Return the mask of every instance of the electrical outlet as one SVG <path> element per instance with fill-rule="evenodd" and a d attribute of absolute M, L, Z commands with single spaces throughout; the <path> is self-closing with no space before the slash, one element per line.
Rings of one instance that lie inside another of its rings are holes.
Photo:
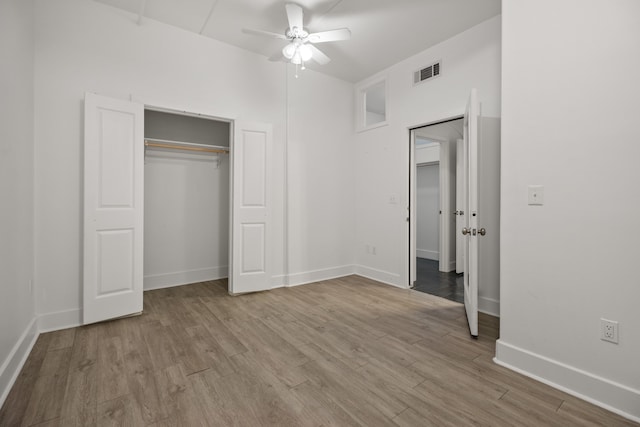
<path fill-rule="evenodd" d="M 601 318 L 601 340 L 608 341 L 613 343 L 618 344 L 618 322 Z"/>

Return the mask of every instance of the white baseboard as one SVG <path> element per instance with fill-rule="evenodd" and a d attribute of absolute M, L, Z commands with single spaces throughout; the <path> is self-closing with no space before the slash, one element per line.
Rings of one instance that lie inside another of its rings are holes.
<path fill-rule="evenodd" d="M 374 280 L 397 287 L 405 289 L 409 286 L 400 284 L 400 275 L 360 265 L 356 265 L 355 268 L 355 274 Z"/>
<path fill-rule="evenodd" d="M 42 333 L 59 330 L 80 326 L 82 325 L 82 309 L 72 309 L 63 311 L 41 314 L 38 317 L 38 328 L 40 333 Z"/>
<path fill-rule="evenodd" d="M 355 266 L 351 265 L 345 265 L 347 266 L 342 266 L 297 273 L 293 273 L 287 276 L 282 274 L 271 277 L 271 289 L 274 289 L 282 287 L 293 287 L 336 278 L 351 275 L 355 273 Z"/>
<path fill-rule="evenodd" d="M 297 286 L 346 276 L 351 275 L 355 273 L 355 266 L 351 265 L 345 265 L 347 266 L 342 266 L 310 271 L 306 272 L 290 274 L 287 286 Z"/>
<path fill-rule="evenodd" d="M 280 275 L 276 275 L 271 277 L 270 283 L 271 285 L 271 289 L 281 288 L 282 287 L 286 287 L 286 276 L 281 274 Z"/>
<path fill-rule="evenodd" d="M 500 317 L 500 302 L 497 300 L 491 298 L 479 296 L 478 301 L 478 309 L 479 311 L 496 317 Z"/>
<path fill-rule="evenodd" d="M 435 251 L 422 249 L 416 249 L 416 256 L 419 258 L 434 260 L 438 261 L 439 259 L 439 251 Z"/>
<path fill-rule="evenodd" d="M 218 267 L 213 267 L 168 273 L 149 275 L 144 277 L 143 287 L 144 291 L 164 288 L 181 285 L 211 280 L 215 280 L 228 277 L 228 266 L 220 266 Z"/>
<path fill-rule="evenodd" d="M 574 367 L 507 343 L 500 339 L 496 343 L 496 356 L 493 360 L 498 364 L 508 368 L 546 384 L 634 421 L 640 422 L 640 391 L 590 373 Z"/>
<path fill-rule="evenodd" d="M 37 317 L 34 317 L 24 331 L 0 368 L 0 408 L 3 405 L 22 368 L 36 341 L 39 335 Z"/>

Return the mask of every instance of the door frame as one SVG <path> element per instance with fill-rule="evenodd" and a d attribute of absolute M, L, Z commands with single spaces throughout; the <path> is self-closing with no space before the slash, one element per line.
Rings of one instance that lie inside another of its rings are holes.
<path fill-rule="evenodd" d="M 417 224 L 416 203 L 416 180 L 417 166 L 415 160 L 415 140 L 414 131 L 420 128 L 450 122 L 464 118 L 464 110 L 462 113 L 445 118 L 407 127 L 409 146 L 409 156 L 408 160 L 409 164 L 408 185 L 409 195 L 408 199 L 407 214 L 406 244 L 404 246 L 407 250 L 408 262 L 404 264 L 408 269 L 408 279 L 407 288 L 413 288 L 416 280 L 416 228 Z M 441 217 L 439 223 L 442 229 L 442 221 Z M 440 234 L 440 240 L 442 240 L 442 231 Z M 439 243 L 440 251 L 442 246 L 440 241 Z"/>

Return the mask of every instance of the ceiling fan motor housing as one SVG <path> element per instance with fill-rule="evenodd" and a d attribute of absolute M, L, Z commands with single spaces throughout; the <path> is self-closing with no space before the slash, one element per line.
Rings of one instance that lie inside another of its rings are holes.
<path fill-rule="evenodd" d="M 306 38 L 309 34 L 305 29 L 296 27 L 292 27 L 294 28 L 288 28 L 285 33 L 286 37 L 290 39 L 302 39 Z"/>

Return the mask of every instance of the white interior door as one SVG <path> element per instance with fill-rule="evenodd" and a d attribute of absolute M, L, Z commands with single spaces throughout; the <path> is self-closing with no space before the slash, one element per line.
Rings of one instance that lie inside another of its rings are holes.
<path fill-rule="evenodd" d="M 272 166 L 271 162 L 272 152 L 272 126 L 264 124 L 252 124 L 235 122 L 233 144 L 231 152 L 232 178 L 232 191 L 231 216 L 232 220 L 231 237 L 231 270 L 229 286 L 230 293 L 237 294 L 266 290 L 271 288 L 270 284 L 272 273 L 270 251 L 272 247 L 272 187 L 271 176 Z"/>
<path fill-rule="evenodd" d="M 463 215 L 465 226 L 465 244 L 464 298 L 465 308 L 471 335 L 475 337 L 478 336 L 478 247 L 478 220 L 478 133 L 479 105 L 476 90 L 472 89 L 464 118 L 464 143 L 466 147 L 467 175 L 467 209 Z"/>
<path fill-rule="evenodd" d="M 142 104 L 109 98 L 88 93 L 85 97 L 84 195 L 83 302 L 83 323 L 88 324 L 140 312 L 143 307 L 143 190 L 144 169 L 143 130 L 144 110 Z"/>
<path fill-rule="evenodd" d="M 466 158 L 465 145 L 462 139 L 457 140 L 456 161 L 456 200 L 455 215 L 456 259 L 456 273 L 460 274 L 464 272 L 464 246 L 465 238 L 461 232 L 464 226 L 464 214 L 466 211 Z"/>

